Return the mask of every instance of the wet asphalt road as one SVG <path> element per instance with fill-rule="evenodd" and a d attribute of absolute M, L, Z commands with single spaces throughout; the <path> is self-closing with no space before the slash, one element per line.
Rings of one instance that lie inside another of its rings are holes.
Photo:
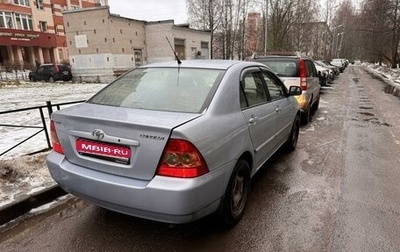
<path fill-rule="evenodd" d="M 297 150 L 292 153 L 277 153 L 253 179 L 250 199 L 243 220 L 232 229 L 225 229 L 217 225 L 213 218 L 206 218 L 196 223 L 174 226 L 140 219 L 108 211 L 74 198 L 68 200 L 44 214 L 25 219 L 13 228 L 0 233 L 0 251 L 193 251 L 305 251 L 309 252 L 332 251 L 400 251 L 400 98 L 384 93 L 385 84 L 365 73 L 361 67 L 349 66 L 334 83 L 323 89 L 319 110 L 315 114 L 311 123 L 302 127 Z"/>

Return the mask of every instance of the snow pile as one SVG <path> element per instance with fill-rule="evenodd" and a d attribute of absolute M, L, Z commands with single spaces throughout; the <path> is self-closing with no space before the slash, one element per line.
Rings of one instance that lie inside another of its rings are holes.
<path fill-rule="evenodd" d="M 21 156 L 17 158 L 4 158 L 0 159 L 0 207 L 4 206 L 16 200 L 24 198 L 28 195 L 49 187 L 55 184 L 48 171 L 45 161 L 46 156 L 48 152 L 42 153 L 31 156 Z"/>
<path fill-rule="evenodd" d="M 386 65 L 373 64 L 367 63 L 363 63 L 362 66 L 366 69 L 375 74 L 383 77 L 389 80 L 396 88 L 400 88 L 400 68 L 392 68 Z"/>
<path fill-rule="evenodd" d="M 42 132 L 4 155 L 0 157 L 0 207 L 4 206 L 14 201 L 55 184 L 50 175 L 47 168 L 46 161 L 47 152 L 31 155 L 27 154 L 47 148 L 46 133 Z M 46 105 L 46 101 L 50 101 L 54 104 L 59 103 L 86 100 L 102 88 L 107 84 L 92 84 L 70 83 L 58 82 L 54 83 L 38 82 L 28 82 L 17 80 L 10 80 L 4 81 L 0 81 L 0 112 L 38 106 L 42 106 Z M 42 126 L 39 109 L 14 113 L 0 114 L 0 121 L 0 153 L 4 152 L 33 134 L 40 129 L 36 129 L 6 126 L 1 126 L 2 125 Z M 47 127 L 49 125 L 48 110 L 44 109 Z"/>

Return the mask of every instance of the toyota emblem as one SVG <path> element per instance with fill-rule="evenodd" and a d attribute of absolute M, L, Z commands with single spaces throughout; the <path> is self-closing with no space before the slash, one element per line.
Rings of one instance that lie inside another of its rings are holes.
<path fill-rule="evenodd" d="M 98 140 L 102 140 L 104 138 L 105 134 L 102 130 L 98 129 L 95 129 L 92 134 L 92 136 Z"/>

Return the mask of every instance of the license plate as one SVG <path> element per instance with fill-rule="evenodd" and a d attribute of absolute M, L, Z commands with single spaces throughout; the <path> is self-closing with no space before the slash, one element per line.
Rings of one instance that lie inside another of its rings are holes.
<path fill-rule="evenodd" d="M 65 75 L 68 75 L 70 73 L 67 71 L 63 71 L 64 76 Z"/>
<path fill-rule="evenodd" d="M 93 157 L 106 160 L 125 164 L 129 164 L 131 155 L 131 150 L 128 146 L 114 144 L 95 141 L 84 139 L 77 139 L 76 144 L 76 149 L 79 154 Z"/>

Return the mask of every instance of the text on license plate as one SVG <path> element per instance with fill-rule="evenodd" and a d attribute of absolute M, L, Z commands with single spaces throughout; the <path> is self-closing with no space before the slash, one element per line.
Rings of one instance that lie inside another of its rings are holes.
<path fill-rule="evenodd" d="M 83 139 L 77 139 L 76 144 L 76 149 L 80 154 L 92 156 L 99 158 L 108 160 L 121 163 L 128 164 L 131 156 L 131 150 L 129 147 L 121 145 L 107 143 L 94 141 Z"/>

